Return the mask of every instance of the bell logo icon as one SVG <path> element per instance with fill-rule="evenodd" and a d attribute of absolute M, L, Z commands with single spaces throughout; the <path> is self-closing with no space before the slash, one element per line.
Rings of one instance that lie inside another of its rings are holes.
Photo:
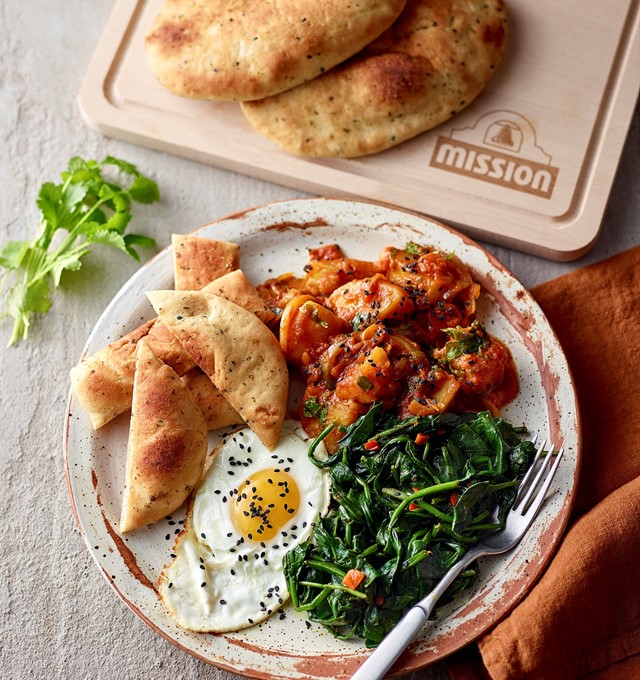
<path fill-rule="evenodd" d="M 438 136 L 430 163 L 431 167 L 502 186 L 514 190 L 531 194 L 546 199 L 550 199 L 557 179 L 558 168 L 552 166 L 552 159 L 537 145 L 534 127 L 522 116 L 513 112 L 499 111 L 483 115 L 473 127 L 452 131 L 449 137 Z"/>

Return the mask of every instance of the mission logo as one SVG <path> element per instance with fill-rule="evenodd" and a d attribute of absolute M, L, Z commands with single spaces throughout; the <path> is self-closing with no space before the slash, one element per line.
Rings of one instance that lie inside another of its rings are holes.
<path fill-rule="evenodd" d="M 523 117 L 513 112 L 497 111 L 485 115 L 478 120 L 474 127 L 452 131 L 449 137 L 438 136 L 435 148 L 430 161 L 430 166 L 446 171 L 474 178 L 545 199 L 550 199 L 557 179 L 558 168 L 551 166 L 552 159 L 536 143 L 536 135 L 533 126 Z"/>

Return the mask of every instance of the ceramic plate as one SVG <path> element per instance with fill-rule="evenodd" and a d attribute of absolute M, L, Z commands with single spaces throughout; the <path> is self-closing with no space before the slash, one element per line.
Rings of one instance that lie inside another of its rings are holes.
<path fill-rule="evenodd" d="M 473 640 L 502 618 L 526 592 L 552 555 L 568 519 L 578 467 L 580 442 L 575 395 L 564 353 L 541 310 L 520 283 L 486 251 L 467 238 L 422 216 L 369 203 L 330 199 L 305 199 L 276 203 L 239 213 L 205 226 L 196 233 L 202 236 L 237 242 L 241 247 L 241 267 L 254 284 L 284 272 L 302 273 L 309 248 L 325 243 L 339 243 L 347 256 L 373 260 L 386 245 L 403 246 L 409 239 L 455 253 L 469 266 L 483 290 L 477 314 L 486 327 L 509 346 L 519 371 L 521 386 L 519 397 L 502 412 L 508 421 L 526 426 L 566 449 L 550 494 L 538 518 L 517 549 L 506 555 L 482 560 L 481 575 L 475 586 L 438 611 L 437 620 L 429 623 L 394 666 L 393 673 L 404 673 L 437 661 Z M 369 653 L 359 641 L 337 641 L 318 624 L 306 625 L 306 616 L 287 607 L 285 619 L 273 618 L 257 626 L 233 634 L 193 634 L 178 628 L 161 604 L 153 586 L 161 569 L 168 561 L 184 511 L 123 538 L 117 531 L 122 496 L 129 417 L 126 413 L 95 433 L 86 414 L 71 394 L 65 429 L 66 470 L 73 508 L 89 550 L 116 593 L 153 629 L 190 653 L 224 670 L 257 678 L 349 678 Z M 84 355 L 88 356 L 154 316 L 144 291 L 173 287 L 172 252 L 167 248 L 136 273 L 122 288 L 100 318 L 88 340 Z"/>

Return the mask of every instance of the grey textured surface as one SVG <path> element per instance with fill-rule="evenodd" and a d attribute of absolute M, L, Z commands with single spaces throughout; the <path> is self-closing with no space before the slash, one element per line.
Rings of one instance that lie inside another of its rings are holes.
<path fill-rule="evenodd" d="M 124 606 L 97 570 L 74 522 L 67 494 L 62 455 L 62 429 L 68 391 L 68 370 L 77 360 L 90 330 L 107 303 L 138 265 L 108 248 L 92 254 L 79 274 L 69 277 L 56 295 L 52 311 L 34 323 L 29 341 L 12 350 L 5 349 L 11 324 L 0 325 L 1 416 L 0 479 L 0 515 L 3 527 L 0 540 L 0 668 L 3 678 L 210 679 L 224 680 L 234 677 L 196 660 L 158 636 Z M 172 231 L 187 231 L 230 212 L 277 199 L 297 197 L 294 191 L 102 137 L 88 129 L 78 113 L 75 95 L 112 3 L 81 0 L 0 0 L 0 240 L 31 238 L 37 225 L 36 192 L 43 181 L 56 178 L 72 154 L 98 159 L 109 153 L 132 160 L 157 180 L 163 191 L 163 203 L 137 211 L 136 231 L 153 235 L 161 247 L 168 244 Z M 640 115 L 637 110 L 604 221 L 602 236 L 591 252 L 580 261 L 561 264 L 490 246 L 492 250 L 528 287 L 640 243 L 639 131 Z M 437 667 L 414 674 L 414 680 L 436 680 L 448 677 L 443 668 Z"/>

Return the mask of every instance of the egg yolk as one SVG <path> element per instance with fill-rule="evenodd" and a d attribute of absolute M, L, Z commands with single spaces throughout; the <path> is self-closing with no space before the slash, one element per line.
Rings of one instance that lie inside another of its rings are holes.
<path fill-rule="evenodd" d="M 263 541 L 273 538 L 298 510 L 300 502 L 300 494 L 295 480 L 287 473 L 277 469 L 266 469 L 256 473 L 246 480 L 238 490 L 235 502 L 231 506 L 231 516 L 234 526 L 246 539 L 257 541 Z"/>

